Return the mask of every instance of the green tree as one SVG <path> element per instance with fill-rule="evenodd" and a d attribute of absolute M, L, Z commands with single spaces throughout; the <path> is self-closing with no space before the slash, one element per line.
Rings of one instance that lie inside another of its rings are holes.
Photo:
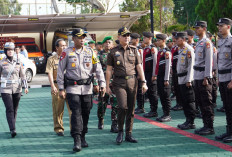
<path fill-rule="evenodd" d="M 201 20 L 203 20 L 207 21 L 208 29 L 211 33 L 215 33 L 217 30 L 216 23 L 218 22 L 219 18 L 225 17 L 230 18 L 232 18 L 232 13 L 231 15 L 232 9 L 232 0 L 199 0 L 198 4 L 196 8 L 196 12 L 199 16 Z"/>
<path fill-rule="evenodd" d="M 198 2 L 198 0 L 173 0 L 174 4 L 175 4 L 174 11 L 174 15 L 177 19 L 178 23 L 186 25 L 186 24 L 190 26 L 194 24 L 197 19 L 198 16 L 197 15 L 195 12 L 195 7 L 197 6 Z"/>
<path fill-rule="evenodd" d="M 172 24 L 175 23 L 175 19 L 173 16 L 173 12 L 172 10 L 174 6 L 172 0 L 153 0 L 153 4 L 154 4 L 153 8 L 154 12 L 154 29 L 157 30 L 166 30 L 167 26 Z M 150 1 L 146 0 L 125 0 L 120 6 L 120 11 L 124 12 L 126 11 L 130 12 L 133 11 L 139 11 L 150 10 Z M 139 19 L 132 25 L 131 30 L 132 32 L 136 32 L 142 34 L 143 31 L 150 31 L 151 24 L 150 21 L 150 14 L 143 16 Z"/>
<path fill-rule="evenodd" d="M 7 15 L 11 14 L 12 15 L 20 15 L 21 8 L 21 4 L 18 3 L 18 0 L 11 0 L 13 1 L 5 0 L 0 0 L 0 15 Z"/>

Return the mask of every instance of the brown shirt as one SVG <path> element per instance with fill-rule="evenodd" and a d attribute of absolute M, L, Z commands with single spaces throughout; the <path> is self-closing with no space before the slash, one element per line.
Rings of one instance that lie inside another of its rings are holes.
<path fill-rule="evenodd" d="M 142 63 L 141 59 L 140 54 L 137 49 L 137 48 L 131 45 L 128 45 L 126 49 L 126 50 L 120 45 L 119 45 L 112 49 L 111 50 L 109 55 L 108 53 L 107 60 L 107 65 L 112 66 L 114 70 L 114 75 L 113 84 L 116 85 L 124 85 L 122 84 L 126 83 L 124 79 L 120 79 L 116 77 L 118 76 L 122 77 L 134 75 L 136 74 L 136 65 L 140 64 Z"/>
<path fill-rule="evenodd" d="M 59 62 L 59 58 L 57 54 L 56 54 L 53 56 L 49 57 L 47 62 L 46 69 L 46 73 L 51 73 L 53 76 L 53 80 L 56 81 L 57 75 L 57 71 Z"/>
<path fill-rule="evenodd" d="M 118 45 L 118 46 L 112 49 L 111 50 L 107 57 L 107 65 L 112 66 L 114 69 L 114 75 L 117 76 L 128 76 L 135 75 L 136 73 L 136 65 L 141 64 L 141 58 L 139 53 L 136 47 L 129 45 L 127 46 L 126 50 L 120 45 Z"/>

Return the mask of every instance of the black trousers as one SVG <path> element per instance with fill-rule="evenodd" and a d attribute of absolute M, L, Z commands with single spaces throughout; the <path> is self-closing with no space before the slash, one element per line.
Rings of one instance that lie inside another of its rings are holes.
<path fill-rule="evenodd" d="M 170 83 L 168 86 L 164 86 L 164 77 L 163 75 L 159 76 L 158 74 L 157 79 L 157 81 L 158 93 L 160 97 L 161 102 L 164 115 L 168 116 L 169 115 L 170 115 L 171 102 L 170 98 L 171 88 Z"/>
<path fill-rule="evenodd" d="M 182 98 L 181 100 L 180 88 L 178 83 L 178 79 L 177 72 L 173 72 L 172 77 L 172 83 L 174 92 L 176 96 L 176 102 L 177 104 L 182 106 L 182 100 L 181 102 Z"/>
<path fill-rule="evenodd" d="M 88 123 L 90 111 L 91 110 L 93 105 L 92 100 L 92 95 L 79 95 L 75 94 L 67 93 L 67 98 L 70 108 L 72 112 L 71 119 L 71 133 L 72 137 L 76 137 L 78 135 L 84 134 L 88 132 Z"/>
<path fill-rule="evenodd" d="M 228 89 L 227 86 L 230 81 L 226 82 L 220 82 L 219 85 L 221 96 L 223 103 L 224 101 L 225 107 L 226 118 L 227 124 L 228 126 L 232 127 L 232 90 Z"/>
<path fill-rule="evenodd" d="M 15 126 L 17 114 L 18 105 L 21 97 L 21 93 L 10 94 L 6 93 L 1 93 L 2 99 L 5 105 L 6 111 L 6 115 L 7 121 L 11 132 L 12 131 L 16 129 L 16 127 Z"/>
<path fill-rule="evenodd" d="M 216 106 L 217 94 L 218 85 L 217 84 L 217 77 L 213 77 L 212 82 L 213 80 L 212 84 L 213 82 L 212 87 L 212 102 L 214 106 Z"/>
<path fill-rule="evenodd" d="M 184 112 L 186 119 L 187 120 L 191 120 L 189 121 L 194 122 L 196 111 L 195 101 L 195 97 L 194 90 L 192 86 L 190 87 L 188 87 L 184 84 L 180 85 L 179 86 L 180 90 L 181 100 Z"/>
<path fill-rule="evenodd" d="M 157 81 L 153 81 L 153 82 L 151 81 L 152 77 L 152 72 L 148 72 L 150 73 L 145 73 L 145 78 L 147 82 L 148 90 L 147 89 L 147 94 L 150 104 L 150 108 L 152 112 L 157 112 L 158 104 L 157 86 Z"/>
<path fill-rule="evenodd" d="M 208 79 L 208 85 L 206 86 L 202 84 L 203 82 L 203 80 L 195 80 L 194 82 L 194 86 L 196 101 L 196 103 L 200 108 L 202 115 L 203 122 L 205 127 L 212 128 L 213 128 L 214 114 L 214 109 L 212 101 L 212 79 Z"/>

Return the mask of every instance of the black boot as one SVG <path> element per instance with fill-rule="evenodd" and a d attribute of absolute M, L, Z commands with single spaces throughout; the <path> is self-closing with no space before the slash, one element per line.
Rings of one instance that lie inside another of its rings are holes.
<path fill-rule="evenodd" d="M 226 133 L 222 134 L 218 136 L 215 136 L 215 139 L 221 141 L 228 136 L 230 136 Z"/>
<path fill-rule="evenodd" d="M 138 141 L 134 138 L 132 137 L 131 133 L 127 133 L 125 139 L 125 141 L 133 143 L 138 143 Z"/>
<path fill-rule="evenodd" d="M 117 144 L 121 144 L 123 140 L 123 131 L 119 131 L 117 136 L 116 141 Z"/>
<path fill-rule="evenodd" d="M 113 120 L 112 123 L 110 132 L 117 133 L 118 133 L 118 131 L 117 120 Z"/>
<path fill-rule="evenodd" d="M 187 119 L 186 122 L 182 123 L 184 124 L 178 124 L 180 125 L 176 126 L 182 130 L 184 130 L 195 129 L 195 125 L 194 122 L 191 121 Z"/>
<path fill-rule="evenodd" d="M 81 136 L 81 147 L 86 148 L 84 147 L 88 147 L 88 144 L 85 139 L 85 134 L 84 132 Z"/>
<path fill-rule="evenodd" d="M 11 130 L 13 131 L 10 131 L 12 139 L 13 138 L 17 135 L 17 134 L 15 130 Z"/>
<path fill-rule="evenodd" d="M 102 130 L 104 127 L 104 119 L 103 118 L 99 118 L 98 127 L 98 129 Z"/>
<path fill-rule="evenodd" d="M 80 135 L 76 135 L 78 136 L 74 137 L 74 142 L 73 151 L 77 152 L 81 151 L 81 140 Z"/>
<path fill-rule="evenodd" d="M 175 105 L 177 106 L 172 107 L 171 110 L 175 111 L 179 111 L 184 109 L 183 108 L 181 105 L 177 104 Z"/>
<path fill-rule="evenodd" d="M 227 143 L 231 143 L 232 141 L 232 126 L 226 126 L 227 130 L 227 136 L 223 138 L 223 142 Z"/>
<path fill-rule="evenodd" d="M 149 118 L 154 117 L 158 117 L 158 116 L 157 112 L 153 112 L 151 109 L 151 111 L 143 115 L 143 117 Z"/>
<path fill-rule="evenodd" d="M 136 108 L 134 113 L 137 114 L 145 113 L 145 112 L 144 108 L 140 108 L 138 107 Z"/>
<path fill-rule="evenodd" d="M 155 120 L 162 122 L 167 122 L 171 121 L 171 116 L 169 115 L 164 115 L 160 117 Z"/>
<path fill-rule="evenodd" d="M 195 130 L 195 133 L 201 135 L 210 135 L 215 134 L 214 129 L 210 127 L 206 127 L 205 125 L 205 127 Z"/>

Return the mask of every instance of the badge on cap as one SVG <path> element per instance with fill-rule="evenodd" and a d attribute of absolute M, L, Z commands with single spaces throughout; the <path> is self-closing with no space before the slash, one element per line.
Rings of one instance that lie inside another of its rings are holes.
<path fill-rule="evenodd" d="M 116 65 L 120 65 L 120 61 L 115 62 L 118 64 Z"/>

